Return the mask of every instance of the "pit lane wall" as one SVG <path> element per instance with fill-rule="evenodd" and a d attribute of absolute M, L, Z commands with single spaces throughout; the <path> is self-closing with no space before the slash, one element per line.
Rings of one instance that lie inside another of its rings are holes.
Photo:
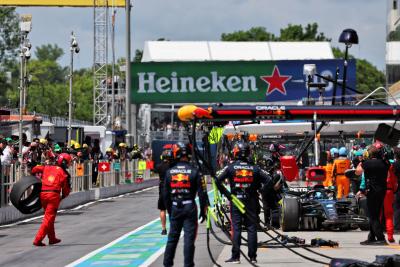
<path fill-rule="evenodd" d="M 75 207 L 93 201 L 136 191 L 158 185 L 158 176 L 151 176 L 151 170 L 147 169 L 139 168 L 143 162 L 135 161 L 118 161 L 110 162 L 111 167 L 109 171 L 97 173 L 97 179 L 93 179 L 93 170 L 96 170 L 93 162 L 89 161 L 81 163 L 74 162 L 73 166 L 70 168 L 72 192 L 69 196 L 61 202 L 60 209 L 66 209 Z M 42 211 L 27 215 L 21 213 L 9 202 L 9 194 L 13 184 L 19 180 L 19 171 L 16 165 L 10 165 L 2 168 L 1 182 L 0 184 L 1 188 L 0 199 L 1 197 L 0 218 L 0 225 L 8 224 L 37 216 L 42 215 Z M 25 165 L 22 169 L 23 175 L 27 175 L 29 170 Z"/>

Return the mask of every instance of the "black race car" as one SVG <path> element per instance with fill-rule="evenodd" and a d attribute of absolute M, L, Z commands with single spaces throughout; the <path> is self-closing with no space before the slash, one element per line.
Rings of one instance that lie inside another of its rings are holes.
<path fill-rule="evenodd" d="M 359 199 L 351 198 L 337 200 L 335 196 L 335 192 L 322 186 L 316 186 L 312 189 L 306 188 L 288 188 L 282 198 L 279 210 L 279 222 L 280 226 L 283 231 L 312 230 L 319 230 L 323 229 L 334 230 L 345 230 L 354 229 L 369 230 L 369 221 L 367 217 L 366 198 Z"/>

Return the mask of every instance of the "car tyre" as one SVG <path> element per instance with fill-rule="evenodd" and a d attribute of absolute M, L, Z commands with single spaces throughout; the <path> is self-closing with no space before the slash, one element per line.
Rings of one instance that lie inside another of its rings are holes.
<path fill-rule="evenodd" d="M 285 196 L 282 201 L 281 214 L 281 225 L 282 231 L 297 231 L 299 226 L 300 207 L 299 204 L 298 198 L 289 196 Z"/>
<path fill-rule="evenodd" d="M 366 197 L 361 197 L 358 202 L 359 210 L 359 215 L 362 216 L 367 216 L 368 218 L 368 212 L 367 201 Z M 359 226 L 360 230 L 364 231 L 368 231 L 369 229 L 369 224 L 360 224 Z"/>
<path fill-rule="evenodd" d="M 41 181 L 37 178 L 33 176 L 24 176 L 17 182 L 13 186 L 10 195 L 10 200 L 14 207 L 18 209 L 21 213 L 26 214 L 31 214 L 41 209 L 40 195 L 41 189 Z"/>

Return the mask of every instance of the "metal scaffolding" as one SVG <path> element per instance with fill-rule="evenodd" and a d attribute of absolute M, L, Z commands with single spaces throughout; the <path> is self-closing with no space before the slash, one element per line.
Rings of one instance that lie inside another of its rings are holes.
<path fill-rule="evenodd" d="M 94 100 L 94 117 L 93 119 L 94 125 L 101 125 L 105 126 L 109 123 L 108 119 L 107 96 L 107 88 L 108 84 L 107 75 L 108 47 L 108 0 L 94 0 L 94 63 L 93 67 L 94 75 L 94 86 L 93 90 Z"/>

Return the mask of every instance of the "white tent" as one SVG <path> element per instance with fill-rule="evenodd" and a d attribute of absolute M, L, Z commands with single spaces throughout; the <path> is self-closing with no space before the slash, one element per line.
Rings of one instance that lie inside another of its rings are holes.
<path fill-rule="evenodd" d="M 142 62 L 158 62 L 181 61 L 258 61 L 281 60 L 309 60 L 334 59 L 330 42 L 233 42 L 211 41 L 146 41 L 144 48 Z"/>

